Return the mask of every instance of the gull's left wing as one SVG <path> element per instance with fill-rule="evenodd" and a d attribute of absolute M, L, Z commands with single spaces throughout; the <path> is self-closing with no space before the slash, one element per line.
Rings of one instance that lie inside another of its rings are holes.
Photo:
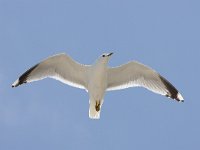
<path fill-rule="evenodd" d="M 12 87 L 16 87 L 24 83 L 27 83 L 35 81 L 41 80 L 48 77 L 51 78 L 53 78 L 67 84 L 75 87 L 84 89 L 87 88 L 86 85 L 87 77 L 87 73 L 89 66 L 83 65 L 78 63 L 71 58 L 65 54 L 58 54 L 48 58 L 37 64 L 28 70 L 17 79 L 12 85 Z"/>
<path fill-rule="evenodd" d="M 183 98 L 176 88 L 168 81 L 166 79 L 150 68 L 140 63 L 136 62 L 130 62 L 121 66 L 112 68 L 108 68 L 108 82 L 107 89 L 108 91 L 113 90 L 117 90 L 136 86 L 140 86 L 145 88 L 158 94 L 164 95 L 173 99 L 175 99 L 178 101 L 182 101 L 183 103 Z"/>

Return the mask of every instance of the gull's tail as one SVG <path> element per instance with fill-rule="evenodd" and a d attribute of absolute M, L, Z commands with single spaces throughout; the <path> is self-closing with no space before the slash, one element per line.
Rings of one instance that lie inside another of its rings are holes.
<path fill-rule="evenodd" d="M 97 101 L 91 100 L 88 102 L 90 102 L 89 113 L 89 117 L 92 119 L 100 119 L 100 115 L 101 107 L 102 106 L 101 101 Z"/>

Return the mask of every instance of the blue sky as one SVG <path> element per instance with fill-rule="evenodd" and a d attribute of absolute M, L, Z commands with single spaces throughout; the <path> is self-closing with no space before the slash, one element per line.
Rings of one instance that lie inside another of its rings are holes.
<path fill-rule="evenodd" d="M 197 79 L 200 75 L 199 63 L 200 51 L 200 18 L 199 0 L 170 0 L 166 1 L 156 0 L 123 0 L 92 0 L 61 0 L 57 1 L 49 0 L 0 0 L 0 81 L 0 150 L 38 150 L 47 149 L 51 150 L 78 149 L 92 149 L 99 150 L 114 149 L 118 150 L 125 149 L 134 149 L 141 150 L 150 149 L 155 150 L 200 149 L 200 108 L 200 101 L 198 97 L 199 88 Z M 81 63 L 88 64 L 94 63 L 97 57 L 104 52 L 115 52 L 110 61 L 109 66 L 116 66 L 131 60 L 137 60 L 152 67 L 165 77 L 177 87 L 185 98 L 185 103 L 178 103 L 167 98 L 153 93 L 141 88 L 131 88 L 124 90 L 106 93 L 100 120 L 96 121 L 88 119 L 88 96 L 85 91 L 68 86 L 54 80 L 49 79 L 12 89 L 11 84 L 24 71 L 41 60 L 49 56 L 61 52 L 66 53 Z"/>

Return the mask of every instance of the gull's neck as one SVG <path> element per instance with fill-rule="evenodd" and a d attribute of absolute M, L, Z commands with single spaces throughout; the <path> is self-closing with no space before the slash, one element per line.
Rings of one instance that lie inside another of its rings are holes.
<path fill-rule="evenodd" d="M 102 67 L 107 67 L 108 61 L 108 59 L 103 59 L 101 58 L 97 60 L 95 64 L 95 66 Z"/>

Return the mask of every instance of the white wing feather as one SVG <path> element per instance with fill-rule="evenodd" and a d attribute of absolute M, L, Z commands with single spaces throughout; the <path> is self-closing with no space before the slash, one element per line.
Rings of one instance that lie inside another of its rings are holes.
<path fill-rule="evenodd" d="M 136 62 L 130 62 L 121 66 L 112 68 L 108 68 L 108 81 L 107 90 L 109 91 L 114 90 L 118 90 L 131 87 L 140 86 L 145 88 L 158 94 L 164 95 L 172 98 L 178 100 L 178 101 L 183 100 L 182 96 L 178 92 L 172 84 L 167 81 L 164 77 L 160 76 L 157 72 L 150 68 L 140 63 Z"/>
<path fill-rule="evenodd" d="M 58 54 L 44 60 L 38 64 L 34 66 L 27 71 L 23 74 L 21 75 L 19 79 L 14 82 L 12 86 L 15 87 L 21 84 L 31 82 L 40 80 L 48 77 L 51 78 L 58 80 L 66 84 L 79 88 L 86 88 L 87 71 L 88 71 L 89 66 L 83 65 L 78 63 L 73 60 L 68 56 L 65 54 Z"/>

